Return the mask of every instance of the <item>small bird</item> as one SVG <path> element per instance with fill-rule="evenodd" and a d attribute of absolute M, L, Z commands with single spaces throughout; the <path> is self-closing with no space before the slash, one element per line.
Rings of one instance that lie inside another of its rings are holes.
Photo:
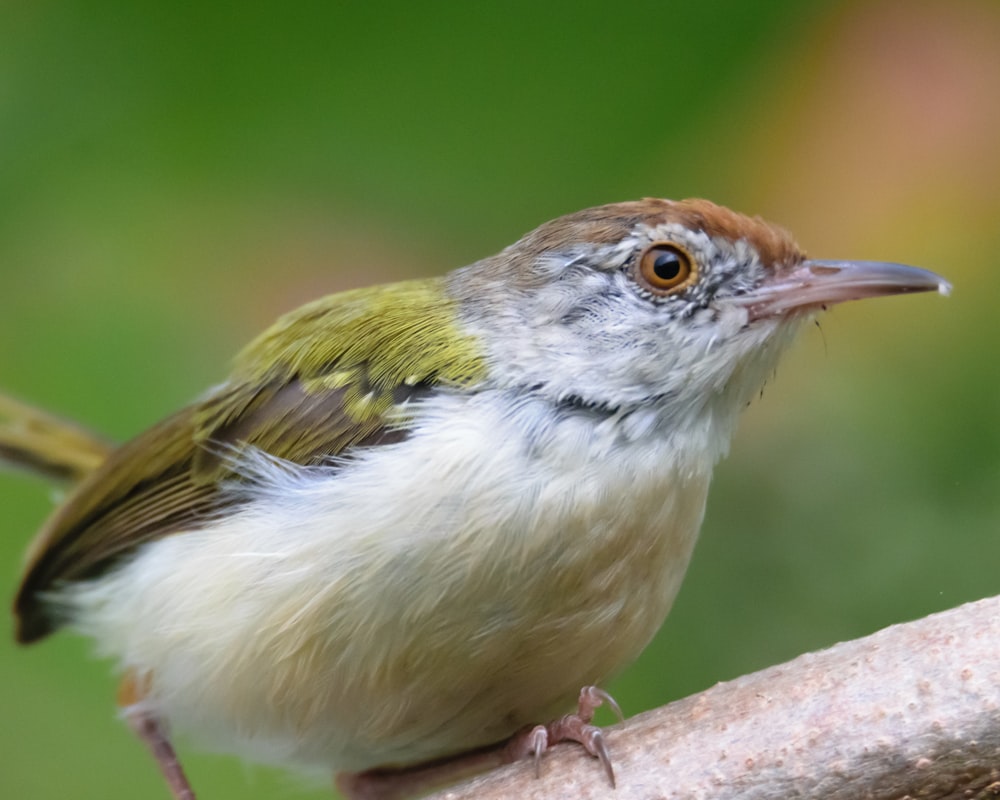
<path fill-rule="evenodd" d="M 713 466 L 725 453 L 740 412 L 760 390 L 803 321 L 830 304 L 861 298 L 951 288 L 934 273 L 893 263 L 809 260 L 783 229 L 703 200 L 646 199 L 591 208 L 547 222 L 501 252 L 443 276 L 332 294 L 285 315 L 241 352 L 227 381 L 118 448 L 26 405 L 1 405 L 0 455 L 48 474 L 77 480 L 34 541 L 14 604 L 18 642 L 33 643 L 64 626 L 90 637 L 120 666 L 123 716 L 154 754 L 176 799 L 195 797 L 170 741 L 175 729 L 212 748 L 262 762 L 331 770 L 349 798 L 387 798 L 425 789 L 462 771 L 540 753 L 558 740 L 577 740 L 613 774 L 601 731 L 590 724 L 594 707 L 610 699 L 598 687 L 636 658 L 660 627 L 680 586 L 699 530 Z"/>

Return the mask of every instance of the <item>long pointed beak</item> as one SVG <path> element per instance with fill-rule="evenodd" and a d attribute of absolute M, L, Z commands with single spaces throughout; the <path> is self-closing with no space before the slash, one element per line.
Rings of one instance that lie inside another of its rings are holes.
<path fill-rule="evenodd" d="M 894 294 L 934 291 L 946 296 L 951 290 L 951 285 L 935 273 L 919 268 L 889 262 L 808 260 L 791 270 L 775 274 L 751 292 L 733 299 L 738 303 L 748 307 L 751 320 L 781 315 L 794 310 L 802 310 L 830 305 L 847 301 Z"/>

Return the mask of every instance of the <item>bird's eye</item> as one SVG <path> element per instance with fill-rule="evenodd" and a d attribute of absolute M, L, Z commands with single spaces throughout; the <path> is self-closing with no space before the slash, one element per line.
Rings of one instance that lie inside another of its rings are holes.
<path fill-rule="evenodd" d="M 696 277 L 696 269 L 690 255 L 673 243 L 652 243 L 641 255 L 633 275 L 638 283 L 652 293 L 663 296 L 675 293 L 689 286 Z"/>

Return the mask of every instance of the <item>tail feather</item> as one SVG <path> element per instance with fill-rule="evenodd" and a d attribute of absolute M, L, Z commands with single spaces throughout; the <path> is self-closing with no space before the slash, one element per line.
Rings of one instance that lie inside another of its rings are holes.
<path fill-rule="evenodd" d="M 0 464 L 20 469 L 52 481 L 76 483 L 88 475 L 107 458 L 115 446 L 112 442 L 74 423 L 0 393 Z"/>

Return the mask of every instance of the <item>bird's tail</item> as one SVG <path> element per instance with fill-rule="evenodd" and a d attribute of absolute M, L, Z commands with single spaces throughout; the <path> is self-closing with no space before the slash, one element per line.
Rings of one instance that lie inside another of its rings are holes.
<path fill-rule="evenodd" d="M 10 466 L 53 481 L 76 483 L 85 477 L 104 461 L 115 447 L 110 441 L 74 423 L 0 393 L 0 466 Z"/>

